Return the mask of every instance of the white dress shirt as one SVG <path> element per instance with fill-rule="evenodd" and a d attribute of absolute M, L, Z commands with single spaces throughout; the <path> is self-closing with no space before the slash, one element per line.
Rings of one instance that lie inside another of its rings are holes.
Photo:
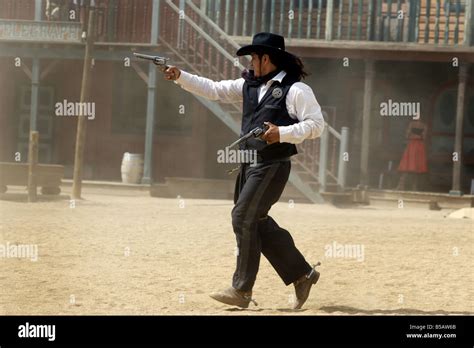
<path fill-rule="evenodd" d="M 286 106 L 289 114 L 292 119 L 298 120 L 298 123 L 287 126 L 279 126 L 280 142 L 298 144 L 302 142 L 306 139 L 313 139 L 319 137 L 322 133 L 324 129 L 324 120 L 321 109 L 311 88 L 303 82 L 296 82 L 289 89 L 286 99 Z M 184 89 L 192 93 L 208 99 L 228 103 L 243 101 L 243 86 L 245 81 L 242 77 L 236 80 L 225 80 L 216 82 L 209 79 L 181 71 L 181 75 L 175 82 Z M 258 90 L 258 100 L 260 101 L 271 86 L 274 80 L 281 83 L 287 72 L 282 71 L 266 83 L 261 85 Z"/>

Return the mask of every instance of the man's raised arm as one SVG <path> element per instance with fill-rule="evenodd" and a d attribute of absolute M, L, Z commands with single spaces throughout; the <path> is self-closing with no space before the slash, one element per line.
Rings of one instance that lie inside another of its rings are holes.
<path fill-rule="evenodd" d="M 164 78 L 167 80 L 173 81 L 189 92 L 202 97 L 212 100 L 230 103 L 241 101 L 243 100 L 242 91 L 244 80 L 243 78 L 235 80 L 225 80 L 217 82 L 209 79 L 188 73 L 172 66 L 167 69 L 164 73 Z"/>

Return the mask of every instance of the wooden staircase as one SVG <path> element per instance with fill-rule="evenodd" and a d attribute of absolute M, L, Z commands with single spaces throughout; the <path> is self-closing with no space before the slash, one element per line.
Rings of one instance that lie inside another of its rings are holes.
<path fill-rule="evenodd" d="M 193 1 L 165 0 L 163 10 L 163 28 L 174 28 L 162 31 L 159 40 L 168 52 L 167 53 L 176 63 L 184 67 L 190 72 L 216 81 L 239 78 L 244 66 L 248 64 L 248 58 L 235 58 L 234 53 L 241 47 L 216 24 L 200 10 Z M 337 164 L 342 162 L 334 160 L 339 157 L 337 142 L 341 139 L 341 135 L 327 124 L 323 135 L 324 147 L 320 146 L 320 139 L 308 140 L 298 146 L 299 155 L 293 157 L 292 170 L 289 181 L 313 203 L 324 203 L 321 193 L 325 190 L 326 185 L 340 185 Z M 238 136 L 240 132 L 241 115 L 242 111 L 240 103 L 223 103 L 211 101 L 195 95 L 197 99 Z M 325 151 L 325 158 L 328 158 L 331 165 L 320 166 L 319 158 L 322 151 Z M 320 179 L 324 176 L 324 180 Z"/>

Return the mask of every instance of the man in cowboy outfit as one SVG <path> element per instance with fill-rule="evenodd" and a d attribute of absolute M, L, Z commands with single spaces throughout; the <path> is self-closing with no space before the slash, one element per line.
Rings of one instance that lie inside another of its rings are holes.
<path fill-rule="evenodd" d="M 165 72 L 165 79 L 174 81 L 187 91 L 206 98 L 223 102 L 243 101 L 242 134 L 246 134 L 256 127 L 267 125 L 269 129 L 258 139 L 249 139 L 241 149 L 257 151 L 258 165 L 242 164 L 236 182 L 234 201 L 235 205 L 232 211 L 232 223 L 238 246 L 237 265 L 233 276 L 232 287 L 212 294 L 212 298 L 225 304 L 247 308 L 252 299 L 252 291 L 259 267 L 261 252 L 266 257 L 286 285 L 294 284 L 296 299 L 294 308 L 299 310 L 307 299 L 312 285 L 318 281 L 320 275 L 305 259 L 296 247 L 290 233 L 281 227 L 267 214 L 273 204 L 279 200 L 289 177 L 291 166 L 290 157 L 298 152 L 295 145 L 306 139 L 314 139 L 321 135 L 325 126 L 320 107 L 310 87 L 299 81 L 307 75 L 299 58 L 285 51 L 284 37 L 269 33 L 259 33 L 254 36 L 252 44 L 241 48 L 237 52 L 237 56 L 251 55 L 251 70 L 243 73 L 240 79 L 215 82 L 209 79 L 190 74 L 171 66 Z"/>

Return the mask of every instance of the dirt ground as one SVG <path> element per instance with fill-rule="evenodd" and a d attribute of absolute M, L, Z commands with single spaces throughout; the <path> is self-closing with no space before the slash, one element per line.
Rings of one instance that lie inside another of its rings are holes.
<path fill-rule="evenodd" d="M 208 296 L 209 292 L 229 286 L 235 263 L 235 241 L 230 220 L 232 201 L 152 198 L 146 192 L 122 191 L 107 189 L 83 189 L 84 199 L 73 206 L 66 196 L 61 200 L 25 203 L 23 190 L 16 190 L 19 199 L 0 201 L 0 245 L 38 245 L 38 259 L 3 256 L 0 260 L 0 314 L 56 314 L 79 315 L 88 314 L 207 315 L 296 315 L 445 314 L 474 314 L 474 282 L 473 269 L 474 223 L 472 219 L 448 219 L 449 210 L 433 211 L 411 208 L 393 209 L 368 206 L 343 209 L 328 205 L 277 203 L 269 214 L 281 225 L 291 232 L 297 246 L 310 263 L 321 261 L 321 276 L 302 311 L 292 311 L 293 286 L 286 287 L 263 256 L 254 292 L 259 307 L 252 305 L 246 311 L 219 304 Z M 360 254 L 349 253 L 352 245 Z"/>

